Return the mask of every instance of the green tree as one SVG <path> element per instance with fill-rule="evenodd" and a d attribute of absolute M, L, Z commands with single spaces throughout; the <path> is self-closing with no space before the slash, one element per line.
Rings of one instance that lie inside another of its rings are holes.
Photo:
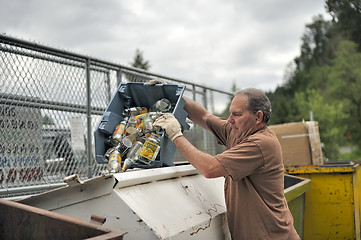
<path fill-rule="evenodd" d="M 295 105 L 295 96 L 296 92 L 306 91 L 311 85 L 319 87 L 326 83 L 326 82 L 320 71 L 324 65 L 329 64 L 332 53 L 333 45 L 338 43 L 331 41 L 335 35 L 331 22 L 325 20 L 321 14 L 313 18 L 313 22 L 311 24 L 307 24 L 305 31 L 302 37 L 302 43 L 300 51 L 300 55 L 295 58 L 293 62 L 288 65 L 285 76 L 285 83 L 281 86 L 277 87 L 274 93 L 266 93 L 271 100 L 273 111 L 271 119 L 271 124 L 285 123 L 289 121 L 299 114 L 299 109 L 294 107 Z M 319 69 L 315 69 L 318 65 Z"/>
<path fill-rule="evenodd" d="M 294 74 L 291 75 L 286 84 L 286 87 L 293 91 L 306 90 L 308 86 L 308 84 L 312 81 L 307 74 L 310 69 L 316 66 L 322 66 L 326 64 L 329 64 L 329 60 L 332 55 L 332 47 L 330 50 L 329 42 L 330 44 L 330 39 L 333 35 L 332 24 L 328 21 L 324 20 L 323 15 L 319 15 L 313 18 L 313 22 L 311 24 L 307 24 L 305 32 L 302 37 L 301 51 L 300 55 L 294 59 L 295 65 L 295 69 Z"/>
<path fill-rule="evenodd" d="M 339 102 L 331 103 L 325 98 L 321 92 L 315 89 L 310 89 L 303 92 L 296 93 L 295 98 L 295 107 L 298 108 L 298 115 L 293 116 L 290 120 L 296 122 L 302 120 L 309 120 L 310 112 L 312 111 L 315 121 L 319 122 L 319 131 L 322 144 L 323 148 L 324 157 L 328 159 L 335 160 L 339 158 L 339 154 L 338 147 L 339 146 L 345 143 L 345 136 L 346 126 L 344 123 L 348 118 L 347 114 L 343 112 L 344 106 L 343 102 Z"/>
<path fill-rule="evenodd" d="M 329 73 L 328 96 L 332 102 L 344 102 L 344 112 L 350 116 L 343 124 L 347 126 L 348 134 L 350 140 L 360 146 L 361 146 L 361 131 L 360 133 L 361 125 L 361 53 L 357 51 L 357 44 L 346 40 L 341 42 L 335 54 Z"/>
<path fill-rule="evenodd" d="M 270 121 L 270 124 L 279 124 L 283 123 L 290 122 L 290 116 L 295 115 L 294 111 L 297 110 L 293 107 L 294 105 L 294 97 L 289 93 L 288 93 L 286 88 L 282 86 L 280 86 L 274 91 L 276 92 L 267 92 L 266 94 L 270 100 L 272 105 L 272 113 Z"/>
<path fill-rule="evenodd" d="M 130 63 L 132 67 L 133 67 L 145 70 L 149 70 L 150 68 L 150 64 L 148 60 L 144 60 L 143 53 L 143 52 L 138 49 L 136 49 L 136 53 L 132 63 Z"/>
<path fill-rule="evenodd" d="M 296 57 L 286 70 L 285 83 L 277 88 L 274 92 L 267 93 L 272 103 L 273 111 L 271 124 L 299 121 L 308 118 L 309 112 L 313 111 L 315 120 L 319 122 L 320 136 L 324 145 L 323 149 L 326 157 L 333 160 L 338 160 L 338 148 L 347 141 L 361 148 L 361 100 L 361 33 L 360 29 L 361 23 L 361 0 L 326 0 L 326 7 L 333 19 L 329 21 L 325 21 L 322 16 L 316 16 L 311 24 L 307 24 L 302 39 L 302 44 L 300 50 L 300 55 Z"/>
<path fill-rule="evenodd" d="M 361 25 L 361 0 L 326 0 L 326 4 L 327 10 L 333 18 L 333 20 L 337 25 L 338 29 L 345 35 L 348 40 L 352 40 L 358 44 L 358 50 L 361 51 L 361 33 L 360 29 Z"/>

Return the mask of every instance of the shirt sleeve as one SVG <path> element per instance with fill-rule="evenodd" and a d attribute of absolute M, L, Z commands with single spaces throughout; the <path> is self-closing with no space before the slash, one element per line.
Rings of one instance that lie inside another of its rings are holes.
<path fill-rule="evenodd" d="M 229 132 L 229 127 L 227 121 L 227 120 L 221 118 L 213 115 L 211 115 L 207 118 L 206 123 L 207 125 L 210 130 L 217 139 L 218 143 L 226 146 L 228 134 Z"/>
<path fill-rule="evenodd" d="M 251 174 L 264 166 L 264 159 L 261 151 L 259 147 L 255 142 L 246 140 L 240 143 L 222 153 L 215 156 L 235 182 L 238 181 Z"/>

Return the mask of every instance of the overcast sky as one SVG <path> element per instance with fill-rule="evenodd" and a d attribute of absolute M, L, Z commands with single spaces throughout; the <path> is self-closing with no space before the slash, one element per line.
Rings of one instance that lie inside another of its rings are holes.
<path fill-rule="evenodd" d="M 236 82 L 237 88 L 256 87 L 266 91 L 273 90 L 283 82 L 283 76 L 287 65 L 299 54 L 301 39 L 306 24 L 311 23 L 314 16 L 321 14 L 327 19 L 329 15 L 326 13 L 324 0 L 183 0 L 174 1 L 164 0 L 25 0 L 0 0 L 0 32 L 15 37 L 101 59 L 128 66 L 134 57 L 136 48 L 141 50 L 145 59 L 151 63 L 151 72 L 201 84 L 226 91 L 231 91 L 232 83 Z"/>

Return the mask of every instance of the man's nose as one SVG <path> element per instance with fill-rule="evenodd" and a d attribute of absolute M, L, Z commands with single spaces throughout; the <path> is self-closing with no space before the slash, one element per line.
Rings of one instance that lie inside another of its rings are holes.
<path fill-rule="evenodd" d="M 233 120 L 232 115 L 230 115 L 227 120 L 229 123 L 234 123 L 234 118 Z"/>

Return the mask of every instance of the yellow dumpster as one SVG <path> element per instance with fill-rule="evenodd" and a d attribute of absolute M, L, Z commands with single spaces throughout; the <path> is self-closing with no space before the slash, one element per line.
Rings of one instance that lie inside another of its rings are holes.
<path fill-rule="evenodd" d="M 286 174 L 296 175 L 300 177 L 311 179 L 311 188 L 306 192 L 305 197 L 304 228 L 303 239 L 308 240 L 345 239 L 360 239 L 360 203 L 359 196 L 361 176 L 359 164 L 353 162 L 337 163 L 326 164 L 322 166 L 303 166 L 285 167 Z"/>

